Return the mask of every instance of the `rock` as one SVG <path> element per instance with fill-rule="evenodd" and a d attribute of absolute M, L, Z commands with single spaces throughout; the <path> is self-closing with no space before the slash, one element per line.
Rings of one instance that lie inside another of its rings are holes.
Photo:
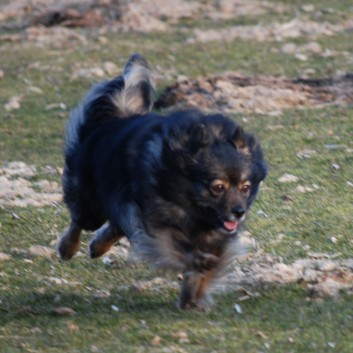
<path fill-rule="evenodd" d="M 178 338 L 179 343 L 183 344 L 184 343 L 189 343 L 189 341 L 188 334 L 185 332 L 183 331 L 179 331 L 172 334 L 172 336 L 176 338 Z"/>
<path fill-rule="evenodd" d="M 11 258 L 11 256 L 5 253 L 0 252 L 0 262 L 4 262 L 10 260 Z"/>
<path fill-rule="evenodd" d="M 65 103 L 61 102 L 59 103 L 53 103 L 46 106 L 45 109 L 49 111 L 52 110 L 58 109 L 63 110 L 67 110 L 67 107 Z"/>
<path fill-rule="evenodd" d="M 120 70 L 116 64 L 112 62 L 108 61 L 103 63 L 103 68 L 106 73 L 110 76 L 114 76 L 117 75 L 120 71 Z"/>
<path fill-rule="evenodd" d="M 295 190 L 296 192 L 301 193 L 313 192 L 314 190 L 313 188 L 301 185 L 298 185 Z"/>
<path fill-rule="evenodd" d="M 116 312 L 120 311 L 119 307 L 115 305 L 111 305 L 111 309 L 115 312 Z"/>
<path fill-rule="evenodd" d="M 235 312 L 239 313 L 237 314 L 242 314 L 243 312 L 243 311 L 240 305 L 239 304 L 235 304 L 234 307 Z"/>
<path fill-rule="evenodd" d="M 76 315 L 76 313 L 72 308 L 66 307 L 57 307 L 59 308 L 55 308 L 52 310 L 52 314 L 59 316 L 66 316 L 64 317 L 72 316 Z"/>
<path fill-rule="evenodd" d="M 315 155 L 317 152 L 315 150 L 311 150 L 307 149 L 308 150 L 304 150 L 297 153 L 297 157 L 301 159 L 308 159 Z"/>
<path fill-rule="evenodd" d="M 29 255 L 37 257 L 44 257 L 49 258 L 55 255 L 56 255 L 56 251 L 54 249 L 39 245 L 33 245 L 35 246 L 31 246 L 28 251 Z"/>
<path fill-rule="evenodd" d="M 285 173 L 285 174 L 278 179 L 278 181 L 282 183 L 287 183 L 296 182 L 300 179 L 297 176 Z"/>
<path fill-rule="evenodd" d="M 156 336 L 152 339 L 151 344 L 153 346 L 159 346 L 161 342 L 161 337 L 157 335 L 158 336 Z"/>
<path fill-rule="evenodd" d="M 24 96 L 22 95 L 19 95 L 11 97 L 8 101 L 4 106 L 4 107 L 6 111 L 10 111 L 19 109 L 21 105 L 20 104 Z"/>
<path fill-rule="evenodd" d="M 303 54 L 299 53 L 297 53 L 296 55 L 295 53 L 295 58 L 301 61 L 307 61 L 307 56 Z"/>
<path fill-rule="evenodd" d="M 320 274 L 320 272 L 310 269 L 306 269 L 304 272 L 303 277 L 302 277 L 304 281 L 310 283 L 315 282 L 317 281 Z"/>
<path fill-rule="evenodd" d="M 331 271 L 335 270 L 337 268 L 337 264 L 334 262 L 330 260 L 321 260 L 317 261 L 317 269 L 324 272 Z"/>
<path fill-rule="evenodd" d="M 295 54 L 297 50 L 297 45 L 293 43 L 288 43 L 284 44 L 281 48 L 281 52 L 287 54 Z"/>
<path fill-rule="evenodd" d="M 312 4 L 303 4 L 305 5 L 301 5 L 303 6 L 301 7 L 303 11 L 310 13 L 314 11 L 315 11 L 315 6 Z"/>
<path fill-rule="evenodd" d="M 300 47 L 301 51 L 306 52 L 310 52 L 315 54 L 319 54 L 322 53 L 322 48 L 320 44 L 316 42 L 311 42 L 303 46 Z"/>

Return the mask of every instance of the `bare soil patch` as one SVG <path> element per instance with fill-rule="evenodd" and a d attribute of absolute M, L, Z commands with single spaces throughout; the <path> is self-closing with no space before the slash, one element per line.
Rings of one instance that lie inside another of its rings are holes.
<path fill-rule="evenodd" d="M 195 80 L 184 78 L 167 88 L 156 103 L 156 108 L 199 108 L 205 110 L 214 110 L 228 112 L 247 112 L 264 114 L 278 112 L 288 108 L 315 107 L 331 104 L 343 105 L 353 103 L 353 74 L 349 73 L 338 77 L 315 79 L 292 79 L 277 77 L 268 77 L 264 76 L 248 77 L 235 73 L 227 73 L 218 76 L 204 77 Z"/>
<path fill-rule="evenodd" d="M 300 283 L 308 292 L 308 296 L 313 299 L 317 299 L 327 296 L 337 296 L 342 293 L 353 294 L 353 259 L 333 259 L 329 254 L 312 254 L 310 258 L 299 259 L 290 264 L 286 264 L 273 257 L 269 256 L 255 257 L 246 263 L 239 264 L 235 264 L 233 269 L 226 277 L 223 282 L 225 290 L 235 290 L 239 292 L 244 292 L 246 299 L 258 295 L 258 291 L 266 285 L 282 285 L 294 283 Z"/>
<path fill-rule="evenodd" d="M 121 0 L 65 0 L 60 2 L 49 0 L 34 0 L 30 2 L 22 0 L 15 0 L 0 9 L 0 20 L 10 21 L 11 26 L 21 26 L 17 19 L 22 18 L 21 25 L 27 27 L 31 25 L 41 25 L 47 27 L 59 25 L 69 27 L 99 27 L 103 25 L 118 26 L 122 29 L 131 29 L 141 31 L 163 31 L 168 29 L 168 24 L 174 24 L 183 19 L 210 18 L 214 21 L 232 19 L 239 16 L 255 16 L 270 12 L 283 13 L 286 6 L 265 1 L 253 0 L 221 0 L 208 3 L 193 1 L 176 0 L 172 3 L 168 0 L 139 0 L 135 1 Z"/>
<path fill-rule="evenodd" d="M 287 39 L 293 39 L 301 37 L 315 38 L 319 36 L 330 36 L 338 32 L 349 30 L 353 27 L 353 19 L 349 19 L 337 24 L 333 24 L 326 22 L 316 22 L 298 18 L 296 18 L 288 22 L 282 23 L 272 23 L 268 25 L 236 26 L 224 29 L 213 29 L 207 30 L 195 29 L 192 37 L 187 40 L 191 43 L 198 42 L 221 41 L 228 42 L 237 39 L 263 41 L 281 41 Z"/>
<path fill-rule="evenodd" d="M 336 297 L 344 293 L 353 295 L 353 259 L 340 259 L 340 254 L 308 253 L 308 257 L 299 259 L 290 264 L 286 264 L 276 257 L 263 254 L 255 241 L 247 231 L 239 235 L 239 255 L 230 267 L 228 272 L 215 287 L 215 291 L 228 292 L 237 292 L 243 301 L 260 295 L 261 290 L 267 286 L 272 285 L 281 286 L 296 283 L 300 284 L 308 293 L 308 298 L 316 300 L 328 296 Z M 130 245 L 124 240 L 120 245 L 113 247 L 109 253 L 102 258 L 103 263 L 114 268 L 128 265 L 129 251 Z M 151 280 L 137 281 L 130 286 L 141 291 L 150 290 L 158 290 L 162 287 L 178 288 L 178 282 L 162 277 L 158 277 Z M 256 247 L 257 251 L 253 252 Z"/>
<path fill-rule="evenodd" d="M 34 166 L 30 166 L 22 162 L 14 161 L 0 167 L 0 206 L 14 207 L 41 206 L 50 204 L 54 202 L 58 202 L 62 199 L 61 188 L 58 183 L 44 180 L 33 181 L 33 177 L 37 175 L 37 170 Z"/>

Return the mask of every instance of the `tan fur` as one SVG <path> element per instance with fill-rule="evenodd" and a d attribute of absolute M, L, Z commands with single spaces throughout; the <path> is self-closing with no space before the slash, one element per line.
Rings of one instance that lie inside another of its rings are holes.
<path fill-rule="evenodd" d="M 113 103 L 117 109 L 117 115 L 122 118 L 127 118 L 133 115 L 140 115 L 150 112 L 150 106 L 147 110 L 144 106 L 144 102 L 142 96 L 136 88 L 141 82 L 145 82 L 154 88 L 154 85 L 150 70 L 146 67 L 137 65 L 133 65 L 123 76 L 125 81 L 125 89 L 116 93 L 115 95 L 111 97 Z"/>

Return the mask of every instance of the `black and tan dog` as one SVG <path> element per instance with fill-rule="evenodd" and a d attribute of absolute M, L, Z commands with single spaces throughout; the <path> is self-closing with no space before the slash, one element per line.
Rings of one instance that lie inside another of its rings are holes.
<path fill-rule="evenodd" d="M 150 68 L 142 56 L 135 54 L 129 60 L 121 76 L 93 87 L 81 104 L 73 111 L 68 124 L 65 149 L 64 188 L 64 199 L 71 213 L 71 225 L 60 241 L 58 251 L 63 260 L 69 260 L 78 250 L 81 230 L 97 230 L 96 235 L 90 245 L 90 254 L 92 258 L 100 256 L 109 250 L 121 237 L 126 236 L 139 254 L 160 267 L 172 268 L 183 272 L 179 307 L 185 309 L 195 308 L 201 310 L 205 309 L 210 301 L 209 289 L 212 283 L 226 265 L 236 247 L 237 231 L 257 193 L 261 182 L 266 177 L 266 166 L 260 146 L 253 136 L 246 133 L 230 119 L 219 114 L 205 115 L 196 110 L 183 111 L 164 116 L 151 113 L 154 91 Z"/>

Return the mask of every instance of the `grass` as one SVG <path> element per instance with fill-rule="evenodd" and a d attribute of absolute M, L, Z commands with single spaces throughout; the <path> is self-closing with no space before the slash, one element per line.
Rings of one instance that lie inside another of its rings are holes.
<path fill-rule="evenodd" d="M 11 260 L 0 263 L 0 351 L 8 353 L 27 352 L 55 353 L 68 352 L 243 352 L 249 353 L 270 352 L 332 352 L 349 353 L 353 351 L 351 335 L 353 319 L 352 296 L 328 298 L 318 302 L 307 299 L 308 291 L 299 284 L 284 286 L 267 286 L 261 289 L 259 296 L 240 303 L 238 293 L 219 294 L 216 299 L 217 305 L 210 313 L 179 312 L 175 305 L 177 294 L 176 286 L 164 286 L 157 290 L 137 290 L 133 285 L 137 280 L 150 281 L 157 275 L 143 264 L 120 264 L 109 268 L 100 261 L 90 261 L 85 255 L 63 264 L 56 258 L 28 257 L 24 251 L 35 244 L 53 247 L 53 242 L 68 224 L 68 214 L 62 203 L 52 206 L 18 208 L 0 207 L 0 252 L 11 254 Z M 330 37 L 321 37 L 314 39 L 323 47 L 336 51 L 337 55 L 327 58 L 309 54 L 307 60 L 303 62 L 281 52 L 282 42 L 235 41 L 186 44 L 194 27 L 217 28 L 218 24 L 200 18 L 197 23 L 189 20 L 175 26 L 173 32 L 158 34 L 142 34 L 135 33 L 107 34 L 108 43 L 99 43 L 94 32 L 87 33 L 88 43 L 58 47 L 54 45 L 39 47 L 33 42 L 15 43 L 0 42 L 1 68 L 5 77 L 1 80 L 0 113 L 0 162 L 20 160 L 40 168 L 45 166 L 62 167 L 63 135 L 67 114 L 97 78 L 88 77 L 72 80 L 73 67 L 87 67 L 111 60 L 121 67 L 130 53 L 137 51 L 142 52 L 161 75 L 158 84 L 161 89 L 181 75 L 195 77 L 235 70 L 250 76 L 258 74 L 297 77 L 307 69 L 314 69 L 316 77 L 330 76 L 338 70 L 347 72 L 353 70 L 352 56 L 353 46 L 349 33 L 338 33 Z M 352 192 L 353 172 L 352 136 L 353 132 L 353 106 L 332 108 L 289 110 L 278 116 L 263 116 L 239 114 L 233 117 L 240 122 L 246 116 L 245 128 L 255 133 L 261 140 L 270 168 L 270 174 L 252 211 L 248 227 L 266 254 L 279 256 L 287 263 L 308 256 L 308 252 L 340 253 L 341 258 L 352 258 L 351 219 L 353 200 Z M 221 27 L 259 23 L 283 22 L 302 12 L 301 5 L 313 3 L 322 16 L 306 13 L 311 20 L 336 22 L 351 16 L 351 1 L 333 2 L 305 1 L 283 1 L 289 9 L 282 15 L 271 13 L 256 17 L 251 16 L 221 23 Z M 8 112 L 3 108 L 9 97 L 24 94 L 20 109 Z M 77 314 L 69 317 L 54 316 L 53 309 L 59 307 L 71 307 Z M 277 181 L 285 172 L 298 176 L 299 182 L 292 184 L 282 184 Z M 296 155 L 303 150 L 316 150 L 311 158 L 302 160 Z M 47 176 L 41 172 L 35 178 L 46 178 L 60 182 L 60 175 Z M 66 109 L 46 109 L 50 104 L 63 102 Z M 298 185 L 313 188 L 312 192 L 300 193 L 295 190 Z M 293 41 L 299 46 L 313 40 L 302 37 Z M 348 148 L 328 149 L 328 144 L 344 145 Z M 30 86 L 41 88 L 42 94 L 29 91 Z M 241 304 L 242 315 L 234 310 L 234 303 Z M 90 239 L 87 234 L 83 241 L 83 250 Z M 284 234 L 282 242 L 277 242 L 278 234 Z M 112 305 L 118 306 L 119 311 L 112 310 Z M 108 290 L 109 296 L 99 295 Z M 187 339 L 183 341 L 181 331 Z"/>

